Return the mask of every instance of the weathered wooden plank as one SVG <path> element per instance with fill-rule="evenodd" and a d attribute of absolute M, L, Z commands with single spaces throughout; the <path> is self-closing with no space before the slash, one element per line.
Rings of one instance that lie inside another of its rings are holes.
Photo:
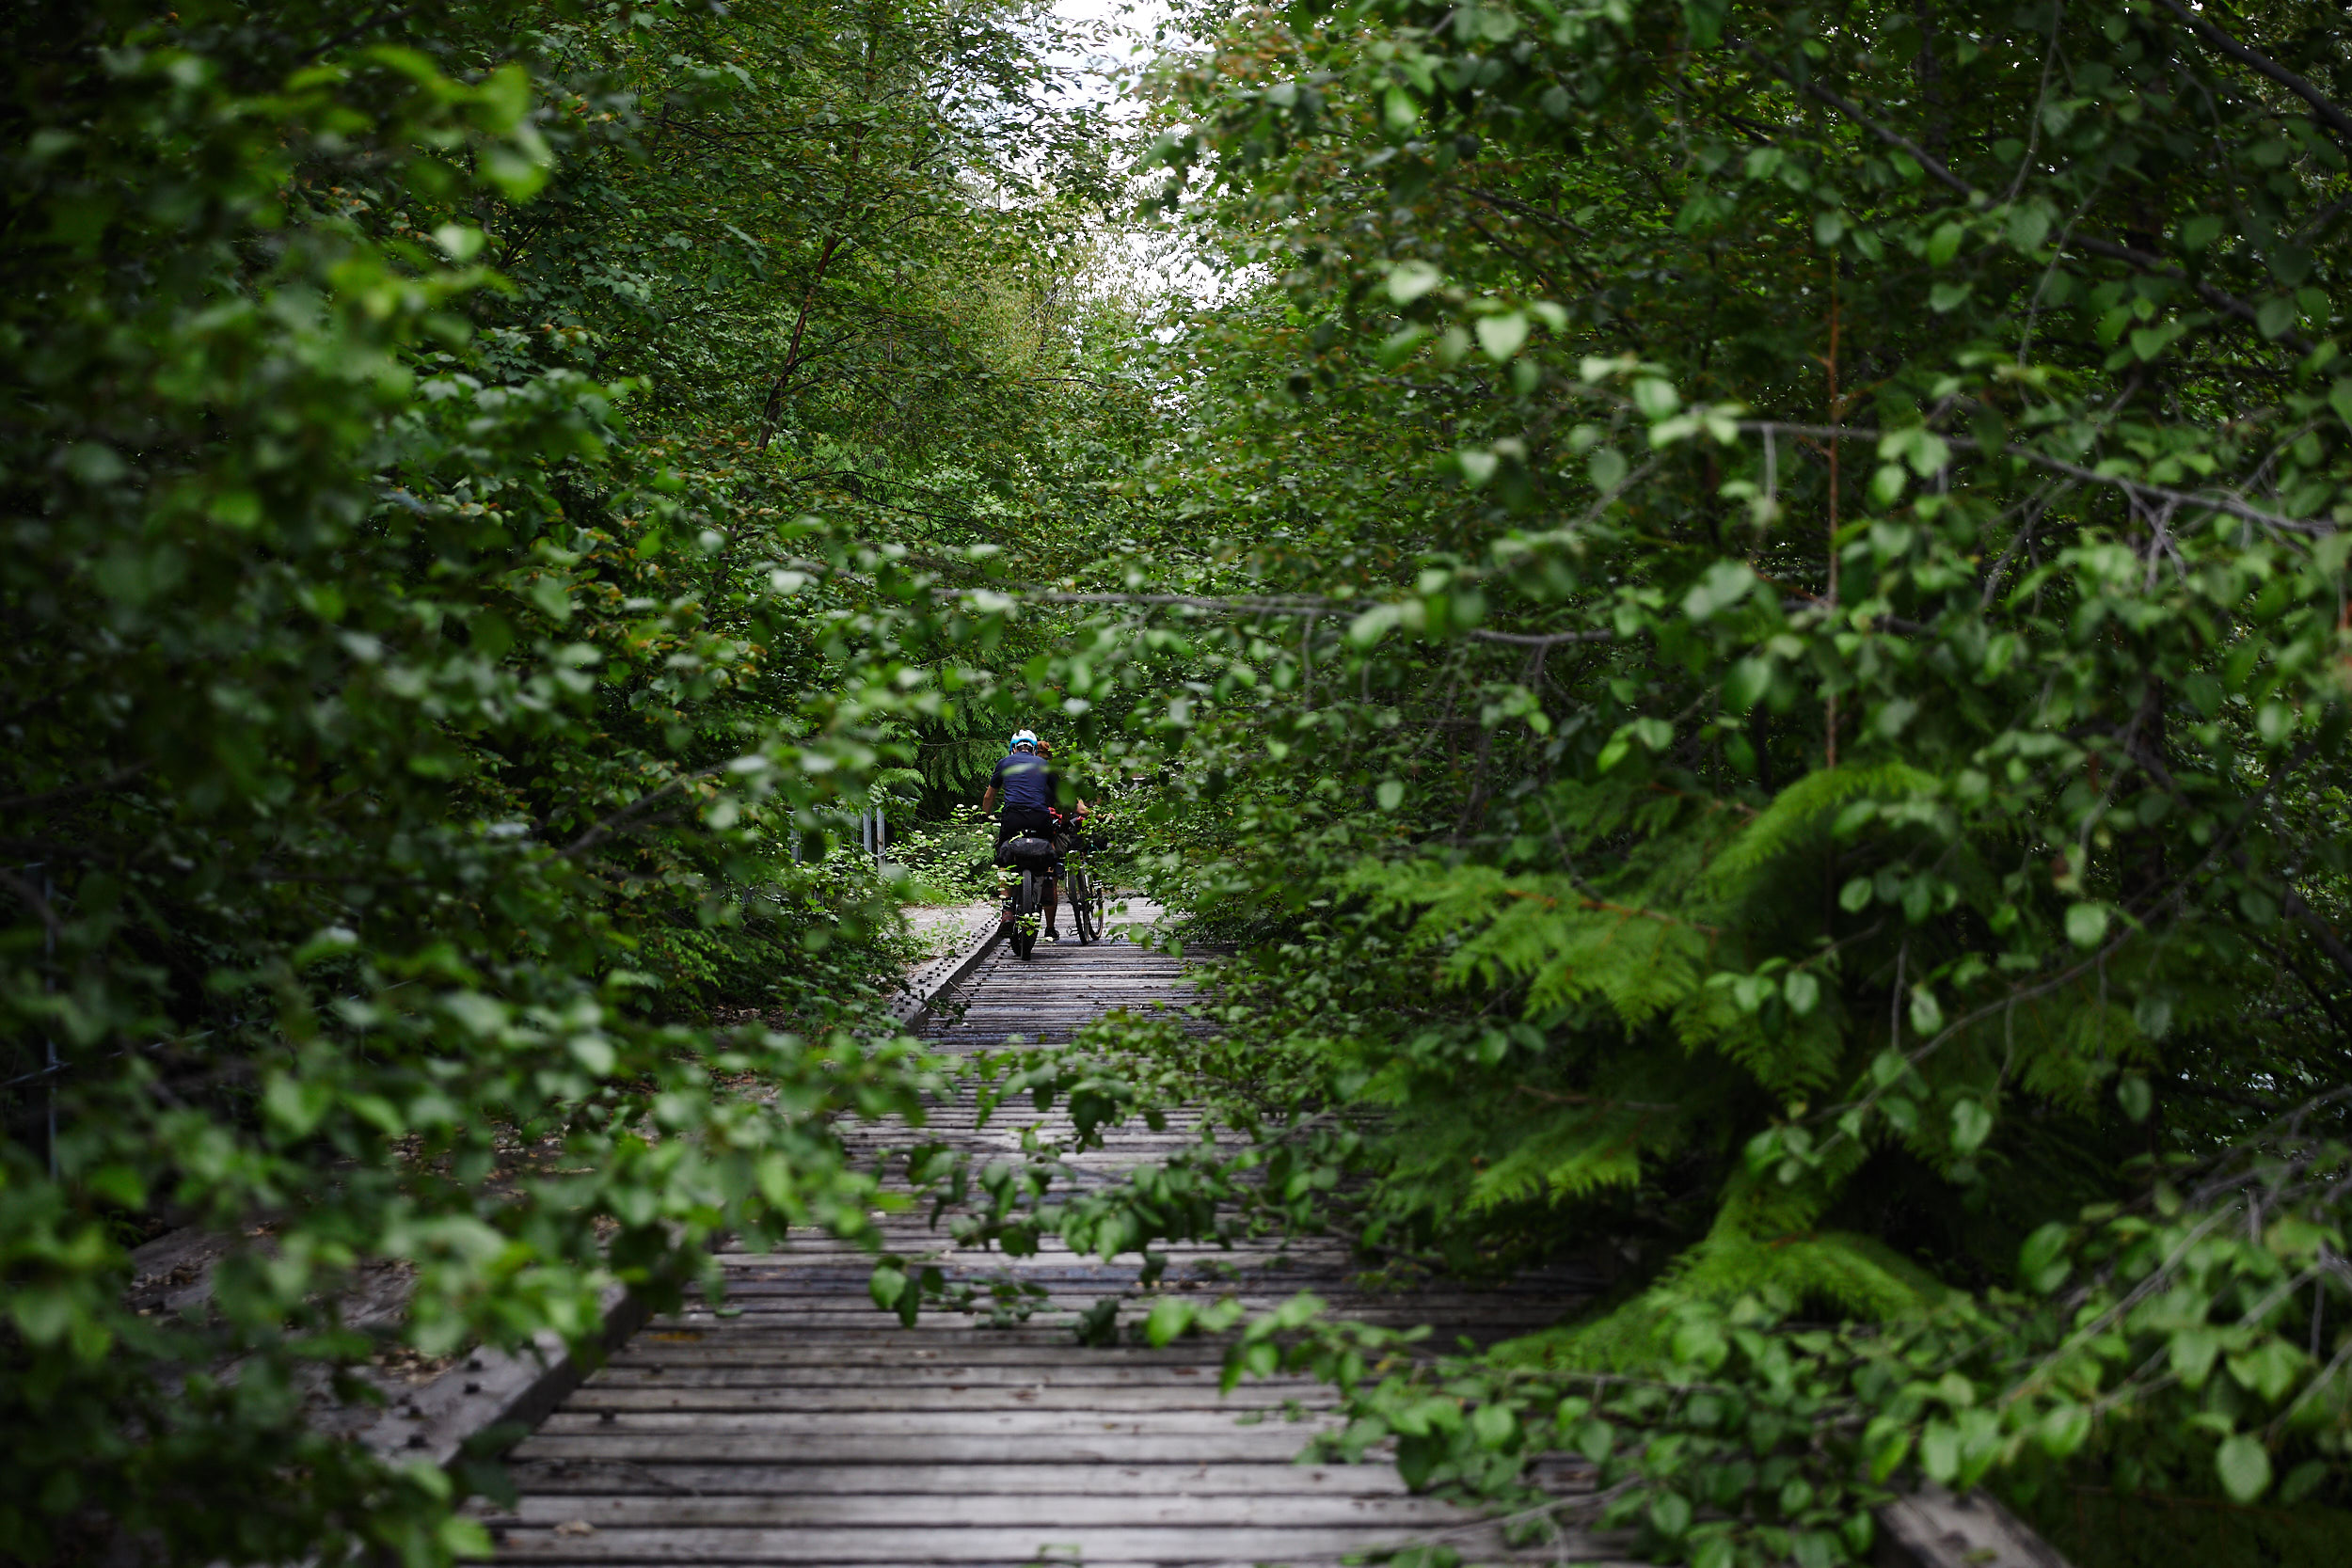
<path fill-rule="evenodd" d="M 1005 1275 L 980 1274 L 946 1279 L 949 1285 L 1037 1284 L 1046 1294 L 1027 1299 L 1058 1305 L 1060 1310 L 1082 1308 L 1109 1294 L 1148 1307 L 1168 1294 L 1208 1301 L 1230 1296 L 1253 1312 L 1287 1302 L 1311 1286 L 1335 1314 L 1357 1316 L 1422 1312 L 1415 1322 L 1454 1322 L 1465 1317 L 1505 1317 L 1515 1320 L 1555 1317 L 1570 1304 L 1557 1300 L 1520 1296 L 1454 1296 L 1423 1304 L 1388 1294 L 1371 1295 L 1350 1291 L 1336 1282 L 1285 1279 L 1279 1284 L 1251 1282 L 1222 1289 L 1177 1291 L 1136 1291 L 1132 1279 L 1112 1275 L 1097 1283 L 1027 1278 L 1017 1272 Z M 869 1299 L 865 1276 L 852 1281 L 773 1281 L 730 1291 L 723 1304 L 691 1303 L 656 1323 L 780 1312 L 861 1310 L 877 1322 L 890 1321 Z"/>
<path fill-rule="evenodd" d="M 848 1326 L 894 1322 L 863 1297 L 834 1291 L 751 1294 L 730 1300 L 723 1308 L 691 1311 L 671 1321 L 691 1325 L 706 1321 L 755 1329 L 786 1320 L 808 1326 Z M 1562 1314 L 1557 1305 L 1496 1304 L 1463 1307 L 1441 1316 L 1420 1312 L 1409 1303 L 1353 1300 L 1331 1294 L 1325 1297 L 1335 1316 L 1386 1325 L 1428 1323 L 1434 1316 L 1450 1330 L 1491 1323 L 1510 1326 L 1549 1325 Z M 1031 1326 L 1068 1328 L 1077 1316 L 1104 1299 L 1120 1301 L 1121 1315 L 1142 1318 L 1160 1298 L 1156 1295 L 1127 1296 L 1116 1290 L 1090 1291 L 1048 1289 L 1043 1294 L 1016 1297 L 1012 1304 L 1025 1310 Z M 991 1306 L 985 1293 L 975 1313 L 941 1307 L 925 1307 L 923 1320 L 938 1316 L 941 1329 L 957 1323 L 986 1324 Z M 1246 1315 L 1269 1312 L 1290 1299 L 1291 1291 L 1274 1293 L 1231 1292 Z M 1219 1296 L 1203 1293 L 1200 1300 L 1214 1301 Z"/>
<path fill-rule="evenodd" d="M 933 1529 L 996 1527 L 1242 1527 L 1359 1526 L 1439 1528 L 1468 1523 L 1475 1516 L 1443 1500 L 1402 1495 L 1367 1496 L 1332 1493 L 1198 1494 L 1179 1491 L 1150 1497 L 1116 1493 L 1014 1493 L 946 1489 L 830 1496 L 821 1493 L 589 1496 L 537 1494 L 521 1497 L 515 1508 L 484 1510 L 485 1523 L 512 1528 L 545 1528 L 576 1519 L 604 1528 L 676 1527 L 773 1528 L 787 1527 L 870 1528 L 902 1526 L 915 1517 Z"/>
<path fill-rule="evenodd" d="M 593 1403 L 610 1389 L 793 1387 L 806 1389 L 974 1388 L 1068 1389 L 1148 1387 L 1215 1396 L 1217 1382 L 1215 1366 L 1124 1365 L 1097 1355 L 1082 1359 L 952 1367 L 931 1362 L 917 1366 L 868 1366 L 854 1362 L 740 1365 L 732 1358 L 703 1365 L 612 1364 L 592 1375 L 574 1399 Z M 1302 1377 L 1249 1379 L 1234 1398 L 1245 1398 L 1251 1392 L 1273 1399 L 1327 1391 L 1326 1385 Z"/>
<path fill-rule="evenodd" d="M 1883 1555 L 1901 1558 L 1917 1568 L 2069 1568 L 2063 1556 L 1989 1494 L 1977 1491 L 1960 1497 L 1940 1485 L 1930 1483 L 1879 1510 Z"/>
<path fill-rule="evenodd" d="M 1355 1465 L 1301 1465 L 1283 1461 L 1154 1464 L 1120 1463 L 1077 1467 L 1057 1463 L 1013 1464 L 997 1459 L 953 1465 L 936 1456 L 909 1463 L 844 1463 L 828 1456 L 798 1464 L 758 1463 L 726 1464 L 580 1459 L 516 1460 L 508 1466 L 516 1487 L 527 1494 L 645 1495 L 688 1497 L 697 1495 L 779 1495 L 837 1497 L 868 1494 L 982 1496 L 1094 1495 L 1117 1497 L 1257 1496 L 1289 1497 L 1406 1495 L 1393 1468 L 1382 1463 Z"/>
<path fill-rule="evenodd" d="M 1311 1283 L 1327 1299 L 1374 1305 L 1426 1306 L 1438 1312 L 1487 1306 L 1560 1307 L 1562 1298 L 1552 1291 L 1524 1285 L 1484 1290 L 1455 1288 L 1409 1292 L 1355 1285 L 1326 1271 L 1296 1268 L 1252 1267 L 1246 1259 L 1234 1264 L 1228 1278 L 1177 1275 L 1173 1280 L 1147 1290 L 1136 1286 L 1135 1264 L 1061 1258 L 1049 1261 L 965 1254 L 951 1265 L 941 1265 L 944 1278 L 977 1284 L 1000 1277 L 1044 1286 L 1067 1285 L 1094 1289 L 1109 1283 L 1146 1296 L 1281 1295 Z M 864 1260 L 727 1270 L 724 1300 L 729 1306 L 768 1296 L 865 1293 L 873 1263 Z M 690 1309 L 705 1298 L 690 1297 Z"/>
<path fill-rule="evenodd" d="M 564 1405 L 566 1411 L 676 1412 L 797 1411 L 809 1413 L 1047 1411 L 1097 1413 L 1107 1418 L 1160 1412 L 1219 1410 L 1235 1417 L 1258 1410 L 1279 1412 L 1281 1395 L 1270 1402 L 1262 1387 L 1238 1388 L 1230 1399 L 1220 1395 L 1215 1381 L 1194 1380 L 1192 1386 L 1137 1384 L 1081 1386 L 997 1386 L 931 1383 L 891 1386 L 778 1384 L 655 1387 L 601 1386 L 580 1389 Z M 1329 1408 L 1336 1396 L 1327 1386 L 1295 1386 L 1289 1396 L 1307 1409 Z"/>
<path fill-rule="evenodd" d="M 1077 1350 L 1071 1337 L 1079 1314 L 1097 1298 L 1034 1303 L 1025 1327 L 1001 1327 L 991 1323 L 984 1306 L 977 1315 L 941 1308 L 926 1308 L 915 1329 L 900 1331 L 913 1338 L 1020 1334 Z M 710 1312 L 675 1320 L 666 1327 L 739 1323 L 746 1335 L 764 1329 L 784 1333 L 787 1324 L 809 1330 L 856 1331 L 877 1321 L 890 1321 L 868 1307 L 810 1307 L 795 1311 L 787 1305 L 771 1310 L 753 1307 L 724 1317 Z M 1459 1333 L 1475 1337 L 1514 1336 L 1547 1327 L 1558 1320 L 1560 1313 L 1497 1312 L 1441 1319 L 1448 1339 Z M 1428 1318 L 1403 1307 L 1350 1311 L 1343 1316 L 1376 1326 L 1402 1329 L 1425 1325 Z M 1146 1299 L 1121 1304 L 1120 1322 L 1134 1325 L 1145 1318 L 1152 1303 Z M 1254 1313 L 1271 1309 L 1283 1298 L 1271 1298 L 1254 1306 L 1245 1298 L 1244 1310 Z"/>
<path fill-rule="evenodd" d="M 1344 1248 L 1291 1248 L 1287 1255 L 1259 1246 L 1219 1247 L 1213 1243 L 1171 1244 L 1152 1249 L 1169 1259 L 1170 1273 L 1232 1267 L 1258 1271 L 1286 1268 L 1321 1274 L 1344 1273 L 1352 1266 Z M 920 1250 L 934 1250 L 966 1267 L 983 1267 L 1005 1261 L 1043 1266 L 1109 1266 L 1096 1254 L 1073 1252 L 1055 1238 L 1042 1238 L 1036 1256 L 1009 1259 L 1002 1251 L 959 1250 L 949 1233 L 913 1226 L 899 1232 L 885 1225 L 883 1234 L 888 1243 L 922 1243 Z M 877 1259 L 875 1252 L 858 1245 L 794 1243 L 787 1251 L 765 1253 L 733 1251 L 718 1255 L 724 1276 L 779 1269 L 870 1267 Z M 1111 1263 L 1131 1263 L 1138 1254 L 1128 1252 L 1114 1256 Z M 914 1247 L 895 1245 L 889 1249 L 904 1256 Z"/>
<path fill-rule="evenodd" d="M 849 1563 L 1095 1562 L 1107 1558 L 1159 1564 L 1300 1562 L 1374 1551 L 1406 1541 L 1413 1532 L 1381 1525 L 1289 1528 L 1070 1528 L 1043 1521 L 1030 1527 L 941 1528 L 804 1529 L 622 1528 L 578 1533 L 519 1528 L 508 1530 L 499 1544 L 501 1558 L 522 1562 Z M 1490 1557 L 1502 1544 L 1494 1531 L 1466 1528 L 1448 1540 L 1458 1548 Z M 1597 1561 L 1604 1553 L 1589 1550 L 1565 1557 Z"/>
<path fill-rule="evenodd" d="M 904 1368 L 918 1371 L 934 1366 L 962 1370 L 989 1367 L 1069 1369 L 1074 1375 L 1086 1369 L 1194 1369 L 1177 1375 L 1213 1374 L 1222 1363 L 1223 1345 L 1198 1339 L 1181 1340 L 1166 1350 L 1127 1347 L 1093 1349 L 1073 1345 L 1065 1330 L 1021 1343 L 1000 1336 L 967 1336 L 950 1346 L 928 1343 L 915 1333 L 895 1332 L 887 1339 L 864 1336 L 797 1336 L 782 1333 L 698 1336 L 659 1338 L 642 1334 L 612 1357 L 610 1366 L 731 1364 L 746 1367 L 836 1367 Z"/>
<path fill-rule="evenodd" d="M 569 1400 L 538 1429 L 542 1437 L 590 1433 L 653 1437 L 681 1433 L 809 1438 L 904 1433 L 942 1437 L 1120 1433 L 1141 1435 L 1196 1434 L 1219 1438 L 1238 1430 L 1281 1430 L 1291 1449 L 1302 1447 L 1314 1431 L 1336 1423 L 1320 1417 L 1240 1428 L 1242 1411 L 1200 1408 L 1123 1415 L 1020 1408 L 988 1411 L 803 1411 L 774 1408 L 719 1411 L 582 1410 Z"/>
<path fill-rule="evenodd" d="M 715 1433 L 693 1429 L 657 1435 L 640 1433 L 534 1433 L 515 1449 L 516 1458 L 532 1460 L 614 1460 L 651 1464 L 774 1464 L 799 1461 L 870 1465 L 1032 1464 L 1064 1465 L 1196 1465 L 1294 1460 L 1308 1438 L 1297 1427 L 1279 1424 L 1197 1433 L 1056 1433 L 956 1435 L 918 1433 L 856 1434 L 833 1432 L 787 1434 Z"/>

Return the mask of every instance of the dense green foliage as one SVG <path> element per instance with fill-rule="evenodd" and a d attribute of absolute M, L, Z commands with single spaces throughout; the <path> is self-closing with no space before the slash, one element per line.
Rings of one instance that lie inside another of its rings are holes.
<path fill-rule="evenodd" d="M 16 6 L 6 39 L 5 561 L 0 561 L 0 1053 L 8 1123 L 0 1152 L 1 1559 L 332 1562 L 363 1548 L 424 1562 L 482 1542 L 449 1514 L 450 1478 L 319 1435 L 303 1402 L 380 1402 L 370 1364 L 593 1331 L 610 1281 L 665 1301 L 707 1268 L 714 1230 L 869 1232 L 873 1178 L 849 1167 L 829 1118 L 910 1110 L 931 1070 L 879 1006 L 902 939 L 871 863 L 826 852 L 881 793 L 915 789 L 918 733 L 968 725 L 942 683 L 987 681 L 956 649 L 1003 644 L 1003 622 L 924 589 L 984 577 L 963 547 L 991 531 L 1015 538 L 1097 476 L 1066 450 L 1122 438 L 1071 319 L 1108 142 L 1048 89 L 1057 28 L 1025 5 L 338 5 Z M 133 1307 L 128 1245 L 176 1225 L 236 1238 L 198 1308 L 161 1317 Z M 354 1281 L 405 1275 L 406 1309 L 360 1328 L 344 1318 Z"/>
<path fill-rule="evenodd" d="M 2344 360 L 2352 60 L 2334 8 L 2290 3 L 2195 12 L 2163 0 L 2078 5 L 1397 4 L 1195 16 L 1209 44 L 1165 65 L 1164 207 L 1257 278 L 1169 350 L 1191 419 L 1147 472 L 1164 520 L 1145 565 L 1225 628 L 1196 642 L 1186 749 L 1168 804 L 1168 885 L 1240 953 L 1220 977 L 1224 1048 L 1106 1036 L 1102 1070 L 1144 1094 L 1156 1062 L 1225 1097 L 1229 1116 L 1281 1135 L 1287 1192 L 1368 1176 L 1338 1211 L 1399 1268 L 1583 1256 L 1617 1285 L 1554 1332 L 1481 1358 L 1375 1376 L 1352 1330 L 1311 1332 L 1295 1353 L 1350 1386 L 1352 1448 L 1395 1433 L 1413 1480 L 1510 1493 L 1532 1452 L 1580 1448 L 1602 1467 L 1598 1510 L 1669 1560 L 1827 1563 L 1865 1553 L 1879 1484 L 2073 1478 L 2252 1498 L 2342 1494 L 2352 1411 L 2342 1177 L 2352 982 L 2343 832 L 2352 369 Z M 1130 1234 L 1180 1233 L 1198 1214 L 1139 1192 Z"/>

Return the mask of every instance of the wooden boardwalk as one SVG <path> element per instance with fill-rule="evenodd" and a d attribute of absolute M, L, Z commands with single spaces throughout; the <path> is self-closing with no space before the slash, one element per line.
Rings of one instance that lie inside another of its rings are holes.
<path fill-rule="evenodd" d="M 725 1255 L 730 1316 L 697 1308 L 649 1323 L 513 1452 L 519 1506 L 487 1513 L 501 1562 L 541 1564 L 1090 1564 L 1333 1563 L 1413 1540 L 1443 1539 L 1471 1561 L 1507 1557 L 1494 1529 L 1447 1504 L 1407 1495 L 1389 1465 L 1302 1465 L 1293 1461 L 1329 1406 L 1328 1391 L 1307 1381 L 1253 1382 L 1219 1398 L 1219 1343 L 1076 1349 L 1069 1323 L 1104 1296 L 1125 1294 L 1122 1322 L 1149 1309 L 1132 1259 L 1111 1267 L 1052 1243 L 1030 1259 L 952 1253 L 918 1215 L 886 1221 L 893 1251 L 935 1259 L 960 1279 L 1011 1273 L 1047 1292 L 1036 1314 L 1017 1327 L 928 1312 L 912 1331 L 876 1310 L 867 1294 L 868 1257 L 826 1240 L 769 1256 Z M 1266 1244 L 1242 1249 L 1174 1248 L 1159 1291 L 1233 1291 L 1253 1307 L 1311 1289 L 1355 1317 L 1490 1338 L 1540 1326 L 1561 1308 L 1560 1278 L 1502 1291 L 1375 1296 L 1355 1287 L 1343 1246 Z M 1179 1001 L 1180 965 L 1118 940 L 1043 948 L 1025 964 L 1002 950 L 963 987 L 965 1009 L 939 1008 L 931 1037 L 952 1050 L 996 1048 L 1009 1036 L 1056 1040 L 1107 1010 Z M 919 1136 L 953 1141 L 978 1153 L 1016 1153 L 1022 1126 L 1046 1120 L 1023 1104 L 978 1130 L 969 1090 L 919 1132 L 880 1126 L 858 1133 L 871 1154 Z M 1162 1134 L 1136 1127 L 1076 1164 L 1099 1177 L 1163 1156 L 1193 1130 L 1174 1121 Z M 1601 1556 L 1574 1546 L 1542 1560 Z"/>

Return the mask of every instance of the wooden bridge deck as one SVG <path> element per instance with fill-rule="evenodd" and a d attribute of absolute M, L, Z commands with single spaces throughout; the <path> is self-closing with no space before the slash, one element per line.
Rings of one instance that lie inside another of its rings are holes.
<path fill-rule="evenodd" d="M 1254 1382 L 1219 1398 L 1220 1344 L 1076 1349 L 1068 1323 L 1101 1297 L 1124 1293 L 1123 1322 L 1149 1309 L 1131 1261 L 1111 1267 L 1052 1243 L 1026 1260 L 952 1253 L 918 1214 L 888 1219 L 891 1248 L 976 1280 L 1008 1270 L 1048 1293 L 1027 1323 L 1007 1328 L 930 1311 L 909 1331 L 876 1310 L 866 1292 L 870 1259 L 835 1242 L 798 1243 L 780 1255 L 726 1255 L 730 1316 L 698 1308 L 649 1323 L 512 1454 L 520 1504 L 488 1514 L 502 1563 L 605 1565 L 1153 1564 L 1333 1563 L 1411 1541 L 1442 1539 L 1471 1561 L 1507 1557 L 1496 1530 L 1445 1503 L 1407 1495 L 1389 1465 L 1304 1465 L 1293 1463 L 1311 1429 L 1330 1419 L 1327 1391 L 1307 1381 Z M 1341 1245 L 1173 1248 L 1161 1291 L 1235 1291 L 1253 1307 L 1310 1288 L 1353 1316 L 1490 1338 L 1540 1326 L 1560 1309 L 1561 1280 L 1500 1291 L 1378 1296 L 1356 1288 Z M 1041 948 L 1025 963 L 1002 951 L 966 984 L 961 1018 L 944 1008 L 932 1037 L 953 1050 L 993 1048 L 1012 1035 L 1057 1040 L 1107 1009 L 1179 1000 L 1180 964 L 1125 942 Z M 917 1135 L 1013 1153 L 1023 1125 L 1042 1119 L 1024 1104 L 977 1131 L 969 1089 Z M 1175 1122 L 1163 1133 L 1128 1130 L 1079 1163 L 1102 1174 L 1162 1157 L 1191 1132 Z M 912 1138 L 906 1128 L 861 1131 L 871 1152 Z M 1576 1544 L 1538 1554 L 1543 1560 L 1598 1558 L 1599 1548 Z"/>

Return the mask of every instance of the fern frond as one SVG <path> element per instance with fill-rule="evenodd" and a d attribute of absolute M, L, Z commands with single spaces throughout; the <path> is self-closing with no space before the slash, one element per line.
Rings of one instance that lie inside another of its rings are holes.
<path fill-rule="evenodd" d="M 1892 759 L 1813 771 L 1784 788 L 1765 810 L 1749 822 L 1713 864 L 1713 875 L 1724 880 L 1736 879 L 1813 841 L 1828 829 L 1828 814 L 1858 799 L 1899 800 L 1931 793 L 1940 787 L 1933 774 Z"/>
<path fill-rule="evenodd" d="M 1779 1101 L 1814 1097 L 1836 1079 L 1846 1060 L 1847 1039 L 1833 1000 L 1805 1018 L 1782 1017 L 1776 1027 L 1768 1027 L 1763 1016 L 1741 1009 L 1726 988 L 1693 987 L 1674 1012 L 1674 1029 L 1687 1051 L 1711 1050 L 1734 1061 Z"/>
<path fill-rule="evenodd" d="M 1602 1107 L 1580 1116 L 1558 1116 L 1544 1131 L 1515 1140 L 1502 1158 L 1476 1175 L 1467 1193 L 1467 1207 L 1474 1212 L 1540 1198 L 1556 1202 L 1583 1196 L 1604 1187 L 1632 1187 L 1642 1180 L 1641 1148 L 1649 1117 L 1640 1112 Z"/>
<path fill-rule="evenodd" d="M 1809 1309 L 1870 1322 L 1887 1322 L 1918 1315 L 1956 1300 L 1956 1292 L 1872 1237 L 1840 1230 L 1761 1238 L 1720 1222 L 1714 1231 L 1682 1256 L 1658 1283 L 1600 1318 L 1550 1330 L 1497 1348 L 1497 1359 L 1583 1370 L 1634 1371 L 1663 1369 L 1672 1359 L 1672 1334 L 1686 1307 L 1700 1303 L 1726 1308 L 1744 1297 L 1759 1298 L 1785 1313 Z"/>

